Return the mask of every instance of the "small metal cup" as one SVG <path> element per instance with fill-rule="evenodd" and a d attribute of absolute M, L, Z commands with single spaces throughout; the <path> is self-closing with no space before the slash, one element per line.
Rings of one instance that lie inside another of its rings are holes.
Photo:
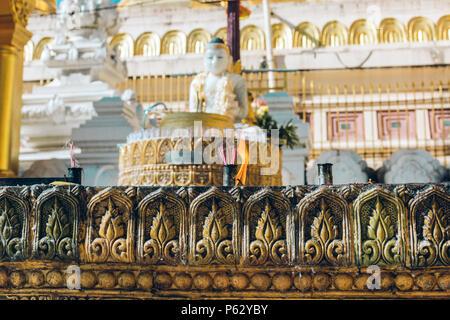
<path fill-rule="evenodd" d="M 67 177 L 68 182 L 76 183 L 77 184 L 81 184 L 82 178 L 82 172 L 83 168 L 77 167 L 72 167 L 68 168 L 68 179 Z"/>
<path fill-rule="evenodd" d="M 322 164 L 317 164 L 318 168 L 318 184 L 321 185 L 331 185 L 333 184 L 332 165 L 331 163 L 320 163 Z"/>

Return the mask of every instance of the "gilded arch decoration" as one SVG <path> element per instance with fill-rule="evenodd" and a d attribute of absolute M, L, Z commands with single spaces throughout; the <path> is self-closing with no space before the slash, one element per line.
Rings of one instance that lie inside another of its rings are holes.
<path fill-rule="evenodd" d="M 225 27 L 223 27 L 219 29 L 214 33 L 214 37 L 218 37 L 222 39 L 225 42 L 223 43 L 227 43 L 227 28 Z"/>
<path fill-rule="evenodd" d="M 310 48 L 315 47 L 319 45 L 320 37 L 320 32 L 318 28 L 313 24 L 309 22 L 302 22 L 294 29 L 293 34 L 293 47 L 297 47 Z"/>
<path fill-rule="evenodd" d="M 87 262 L 134 262 L 134 218 L 132 210 L 133 206 L 132 202 L 126 194 L 111 187 L 109 187 L 94 195 L 87 205 L 87 216 L 85 246 L 85 253 Z"/>
<path fill-rule="evenodd" d="M 136 39 L 135 50 L 135 55 L 150 56 L 158 56 L 160 53 L 160 47 L 161 41 L 159 37 L 156 33 L 152 32 L 146 32 L 142 34 Z"/>
<path fill-rule="evenodd" d="M 242 252 L 243 263 L 247 265 L 275 265 L 292 263 L 295 255 L 294 223 L 289 200 L 282 194 L 269 188 L 265 188 L 250 197 L 245 203 L 243 209 L 243 213 L 244 223 Z"/>
<path fill-rule="evenodd" d="M 144 141 L 143 151 L 142 153 L 143 159 L 141 159 L 141 163 L 150 164 L 152 164 L 157 163 L 155 158 L 156 152 L 156 148 L 155 143 L 154 141 L 149 139 Z"/>
<path fill-rule="evenodd" d="M 413 17 L 408 23 L 407 27 L 408 31 L 408 35 L 409 41 L 414 42 L 432 41 L 436 40 L 436 35 L 434 22 L 428 18 L 424 17 Z"/>
<path fill-rule="evenodd" d="M 438 40 L 450 40 L 450 15 L 447 15 L 443 16 L 438 20 L 436 29 L 437 37 Z"/>
<path fill-rule="evenodd" d="M 352 261 L 351 230 L 350 211 L 346 200 L 339 194 L 326 188 L 320 188 L 302 199 L 297 206 L 296 213 L 298 221 L 299 239 L 299 263 L 306 264 L 350 265 Z"/>
<path fill-rule="evenodd" d="M 52 37 L 45 37 L 41 39 L 36 46 L 33 53 L 33 60 L 40 60 L 45 47 L 46 46 L 48 46 L 50 48 L 52 43 L 54 40 L 54 38 Z"/>
<path fill-rule="evenodd" d="M 211 34 L 205 30 L 200 28 L 194 30 L 188 35 L 187 40 L 187 52 L 190 53 L 203 53 L 207 43 L 209 42 L 211 38 Z"/>
<path fill-rule="evenodd" d="M 447 192 L 440 186 L 432 186 L 420 193 L 410 201 L 411 240 L 412 256 L 412 262 L 413 266 L 422 266 L 444 265 L 448 266 L 450 263 L 450 237 L 449 232 L 450 202 L 450 198 Z"/>
<path fill-rule="evenodd" d="M 240 42 L 241 50 L 265 50 L 265 35 L 263 31 L 258 27 L 254 25 L 248 25 L 240 31 Z"/>
<path fill-rule="evenodd" d="M 405 265 L 406 245 L 407 238 L 405 229 L 406 221 L 406 210 L 401 200 L 393 195 L 391 192 L 380 187 L 376 187 L 359 195 L 353 204 L 354 218 L 354 239 L 356 259 L 356 263 L 363 266 L 374 265 L 381 265 L 398 264 Z"/>
<path fill-rule="evenodd" d="M 134 53 L 134 43 L 133 39 L 130 35 L 125 33 L 121 33 L 114 36 L 109 43 L 111 48 L 117 48 L 119 56 L 122 59 L 126 59 L 132 57 Z"/>
<path fill-rule="evenodd" d="M 162 37 L 161 44 L 161 54 L 167 54 L 171 55 L 186 54 L 186 35 L 182 32 L 177 30 L 173 30 L 168 32 Z"/>
<path fill-rule="evenodd" d="M 407 39 L 407 35 L 405 27 L 400 21 L 394 18 L 386 18 L 381 21 L 378 31 L 379 39 L 379 43 L 388 43 L 405 42 Z"/>
<path fill-rule="evenodd" d="M 372 22 L 365 19 L 361 19 L 354 21 L 350 27 L 349 32 L 349 36 L 348 43 L 351 44 L 360 45 L 373 44 L 377 43 L 377 34 L 376 29 Z"/>
<path fill-rule="evenodd" d="M 186 257 L 187 213 L 186 204 L 180 197 L 175 194 L 160 188 L 146 196 L 138 205 L 137 256 L 137 261 L 141 263 L 150 264 L 177 264 L 185 262 Z"/>
<path fill-rule="evenodd" d="M 29 256 L 29 249 L 30 211 L 30 206 L 28 201 L 24 200 L 21 195 L 11 190 L 5 188 L 0 190 L 0 260 L 10 260 L 8 261 L 23 260 Z"/>
<path fill-rule="evenodd" d="M 72 192 L 56 188 L 46 190 L 40 194 L 35 203 L 33 210 L 35 213 L 35 232 L 33 240 L 32 253 L 34 258 L 49 260 L 56 258 L 63 260 L 73 260 L 78 258 L 78 232 L 80 215 L 78 198 Z"/>
<path fill-rule="evenodd" d="M 139 165 L 141 158 L 141 146 L 140 142 L 137 142 L 133 144 L 132 150 L 131 165 Z"/>
<path fill-rule="evenodd" d="M 348 34 L 347 28 L 340 21 L 334 20 L 325 24 L 325 25 L 322 29 L 320 40 L 321 44 L 327 46 L 341 46 L 347 44 Z"/>
<path fill-rule="evenodd" d="M 274 49 L 288 49 L 292 48 L 292 30 L 286 24 L 282 23 L 278 23 L 271 26 L 272 30 L 272 44 Z"/>
<path fill-rule="evenodd" d="M 190 219 L 189 242 L 189 251 L 188 258 L 190 264 L 204 265 L 207 264 L 234 264 L 238 263 L 239 259 L 239 216 L 235 205 L 232 196 L 222 191 L 216 187 L 212 187 L 207 191 L 198 196 L 191 202 L 189 212 Z"/>

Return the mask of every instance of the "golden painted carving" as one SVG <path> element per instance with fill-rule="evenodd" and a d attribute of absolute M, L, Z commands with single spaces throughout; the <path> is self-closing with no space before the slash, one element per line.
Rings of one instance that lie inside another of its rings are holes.
<path fill-rule="evenodd" d="M 131 165 L 139 165 L 141 162 L 141 152 L 140 143 L 135 143 L 133 146 L 132 150 Z"/>
<path fill-rule="evenodd" d="M 226 222 L 225 222 L 221 213 L 218 213 L 217 206 L 214 198 L 212 201 L 212 207 L 210 212 L 205 221 L 203 228 L 203 239 L 197 242 L 196 246 L 197 258 L 196 262 L 200 264 L 205 264 L 212 260 L 214 254 L 216 255 L 218 260 L 227 263 L 233 263 L 235 257 L 229 252 L 232 252 L 232 247 L 231 240 L 228 238 L 229 234 Z M 201 254 L 206 251 L 204 255 Z"/>
<path fill-rule="evenodd" d="M 146 32 L 142 34 L 136 39 L 135 46 L 135 55 L 150 56 L 158 56 L 160 53 L 160 45 L 161 41 L 159 37 L 156 33 L 152 32 Z"/>
<path fill-rule="evenodd" d="M 168 31 L 163 37 L 161 41 L 161 54 L 167 54 L 172 55 L 185 54 L 186 52 L 186 36 L 183 32 L 176 30 L 171 30 L 173 31 Z"/>
<path fill-rule="evenodd" d="M 443 16 L 438 20 L 436 29 L 437 37 L 438 40 L 450 40 L 450 15 L 447 15 Z"/>
<path fill-rule="evenodd" d="M 187 40 L 187 52 L 190 53 L 203 53 L 205 49 L 206 45 L 210 40 L 211 38 L 211 34 L 205 30 L 200 28 L 199 29 L 195 29 L 188 35 Z"/>
<path fill-rule="evenodd" d="M 221 165 L 215 164 L 211 165 L 201 164 L 194 164 L 178 165 L 166 163 L 166 156 L 169 151 L 176 150 L 194 150 L 202 148 L 203 150 L 209 146 L 214 140 L 198 139 L 177 139 L 161 138 L 129 143 L 121 146 L 119 152 L 119 174 L 118 185 L 134 185 L 179 186 L 196 185 L 200 186 L 223 185 L 222 180 L 223 169 Z M 252 164 L 248 166 L 249 178 L 246 182 L 246 185 L 260 186 L 263 185 L 281 185 L 281 164 L 278 169 L 278 172 L 272 175 L 264 175 L 260 168 L 270 167 L 264 164 L 262 159 L 258 164 Z M 270 147 L 268 153 L 264 159 L 270 158 Z"/>
<path fill-rule="evenodd" d="M 203 265 L 212 263 L 227 264 L 233 264 L 237 262 L 238 254 L 239 253 L 237 240 L 238 236 L 238 218 L 236 209 L 233 204 L 232 197 L 213 186 L 210 190 L 194 199 L 191 205 L 190 212 L 191 219 L 190 232 L 190 248 L 189 259 L 191 263 Z"/>
<path fill-rule="evenodd" d="M 318 28 L 313 24 L 309 22 L 302 22 L 294 29 L 293 36 L 293 47 L 311 48 L 319 45 L 320 37 L 320 32 Z"/>
<path fill-rule="evenodd" d="M 282 228 L 275 214 L 271 208 L 267 199 L 266 201 L 265 207 L 261 214 L 261 216 L 258 221 L 255 233 L 255 240 L 250 243 L 250 248 L 249 263 L 251 264 L 260 265 L 265 263 L 269 258 L 277 264 L 286 263 L 287 261 L 287 254 L 286 241 L 281 239 L 282 235 Z"/>
<path fill-rule="evenodd" d="M 425 218 L 423 229 L 423 236 L 424 240 L 419 243 L 419 265 L 433 265 L 438 257 L 444 264 L 449 264 L 449 256 L 448 251 L 450 243 L 450 240 L 445 241 L 446 237 L 445 236 L 448 230 L 447 221 L 447 217 L 443 213 L 443 208 L 438 208 L 435 200 L 434 200 L 431 208 Z M 424 261 L 423 255 L 428 252 L 430 252 L 429 258 Z M 434 251 L 431 249 L 424 249 L 426 248 L 437 248 L 438 250 Z M 432 242 L 434 246 L 430 246 Z"/>
<path fill-rule="evenodd" d="M 169 139 L 163 139 L 159 142 L 157 150 L 157 159 L 158 163 L 166 163 L 166 155 L 168 151 L 173 150 L 173 142 Z"/>
<path fill-rule="evenodd" d="M 145 143 L 143 155 L 144 158 L 141 161 L 142 164 L 149 164 L 156 163 L 155 155 L 156 153 L 156 147 L 153 140 L 147 140 Z"/>
<path fill-rule="evenodd" d="M 436 35 L 434 22 L 428 18 L 422 17 L 414 17 L 409 21 L 407 26 L 408 34 L 409 41 L 414 42 L 432 41 L 436 40 Z"/>
<path fill-rule="evenodd" d="M 450 288 L 448 223 L 450 196 L 446 185 L 412 185 L 348 185 L 327 187 L 305 186 L 263 189 L 242 187 L 205 189 L 192 187 L 170 188 L 138 188 L 50 187 L 44 186 L 0 188 L 0 247 L 9 241 L 23 244 L 24 259 L 28 258 L 25 247 L 28 241 L 35 247 L 45 237 L 61 241 L 65 237 L 79 237 L 87 247 L 91 240 L 101 236 L 112 241 L 124 238 L 132 240 L 136 237 L 136 263 L 128 263 L 134 261 L 134 242 L 130 248 L 131 261 L 119 261 L 111 255 L 105 261 L 87 260 L 88 249 L 73 259 L 81 258 L 81 290 L 67 290 L 67 270 L 75 261 L 62 261 L 57 255 L 45 261 L 22 260 L 17 257 L 12 262 L 5 248 L 0 266 L 0 297 L 10 299 L 103 299 L 108 298 L 135 299 L 176 298 L 193 299 L 224 298 L 315 299 L 331 298 L 340 299 L 371 298 L 448 299 Z M 342 259 L 355 256 L 348 266 L 337 266 L 333 259 L 327 260 L 327 249 L 321 251 L 323 264 L 312 265 L 302 258 L 302 246 L 309 242 L 311 248 L 321 248 L 309 253 L 314 260 L 319 251 L 337 240 L 341 241 L 344 250 L 331 255 L 343 254 Z M 263 251 L 272 244 L 272 249 L 267 250 L 267 260 L 250 265 L 250 243 L 262 242 Z M 372 272 L 363 265 L 372 262 L 380 266 L 381 285 L 380 289 L 369 289 L 367 284 Z M 68 222 L 75 226 L 76 212 L 85 212 L 87 218 L 80 221 L 78 230 L 64 227 Z M 355 254 L 352 249 L 344 239 L 345 232 L 354 236 Z M 134 205 L 139 215 L 135 233 L 132 222 Z M 370 241 L 377 243 L 368 250 L 361 249 Z M 298 233 L 305 232 L 304 241 L 295 239 Z M 290 214 L 297 201 L 296 215 Z M 353 220 L 349 220 L 352 201 Z M 376 251 L 380 260 L 372 259 Z M 186 209 L 190 203 L 189 220 Z M 30 211 L 28 202 L 35 203 Z M 276 249 L 276 241 L 283 241 Z M 271 261 L 271 250 L 276 257 Z"/>
<path fill-rule="evenodd" d="M 413 251 L 412 261 L 413 265 L 423 266 L 444 265 L 450 265 L 450 260 L 449 256 L 450 250 L 450 246 L 448 218 L 450 214 L 450 198 L 443 188 L 436 186 L 432 186 L 422 193 L 416 196 L 411 202 L 410 218 L 412 223 L 412 239 L 411 239 Z"/>
<path fill-rule="evenodd" d="M 377 187 L 360 195 L 354 203 L 355 245 L 357 263 L 364 265 L 387 264 L 402 264 L 406 263 L 405 258 L 406 249 L 404 223 L 406 212 L 402 202 L 380 187 Z"/>
<path fill-rule="evenodd" d="M 273 191 L 269 189 L 264 189 L 249 198 L 245 204 L 243 210 L 244 219 L 243 250 L 243 260 L 245 264 L 254 265 L 277 264 L 287 264 L 292 262 L 294 251 L 294 229 L 289 202 L 282 194 Z"/>
<path fill-rule="evenodd" d="M 241 50 L 265 50 L 265 36 L 263 31 L 258 27 L 254 25 L 248 25 L 240 31 L 240 44 Z"/>
<path fill-rule="evenodd" d="M 134 53 L 134 41 L 132 37 L 128 34 L 126 33 L 122 33 L 114 36 L 109 43 L 110 47 L 114 49 L 117 48 L 118 54 L 121 59 L 125 59 L 128 58 L 133 57 Z"/>
<path fill-rule="evenodd" d="M 88 202 L 88 210 L 87 233 L 85 243 L 86 257 L 88 262 L 104 262 L 108 261 L 115 262 L 130 262 L 134 261 L 134 225 L 132 211 L 132 203 L 127 196 L 111 188 L 107 188 L 96 195 Z"/>
<path fill-rule="evenodd" d="M 417 271 L 400 268 L 391 268 L 381 272 L 381 288 L 374 290 L 368 289 L 367 282 L 369 274 L 365 268 L 338 269 L 316 266 L 312 271 L 310 267 L 272 267 L 270 271 L 264 268 L 246 267 L 236 266 L 230 269 L 219 266 L 198 267 L 178 266 L 149 266 L 133 265 L 127 266 L 127 270 L 113 265 L 81 265 L 81 290 L 68 290 L 65 275 L 68 265 L 20 265 L 12 266 L 3 262 L 0 266 L 0 296 L 5 299 L 24 300 L 91 299 L 153 299 L 157 298 L 172 299 L 214 299 L 221 298 L 260 299 L 262 295 L 267 299 L 322 299 L 326 298 L 353 299 L 369 298 L 373 299 L 394 298 L 425 299 L 423 298 L 448 299 L 448 289 L 450 285 L 450 275 L 447 270 L 440 268 L 430 268 L 426 270 Z"/>
<path fill-rule="evenodd" d="M 322 29 L 320 40 L 321 44 L 327 46 L 341 46 L 347 44 L 348 34 L 347 28 L 339 21 L 334 20 L 327 23 Z"/>
<path fill-rule="evenodd" d="M 159 189 L 144 198 L 138 205 L 139 216 L 138 227 L 137 254 L 137 258 L 139 262 L 149 264 L 157 264 L 162 263 L 175 264 L 185 261 L 186 224 L 186 207 L 183 201 L 173 194 L 161 189 Z"/>
<path fill-rule="evenodd" d="M 29 219 L 29 206 L 27 201 L 25 201 L 19 196 L 17 194 L 6 189 L 2 189 L 0 192 L 0 260 L 20 260 L 28 257 Z"/>
<path fill-rule="evenodd" d="M 377 34 L 375 26 L 369 21 L 365 19 L 360 19 L 355 21 L 354 21 L 350 27 L 349 34 L 349 41 L 348 39 L 349 44 L 355 44 L 362 45 L 373 44 L 377 43 Z"/>
<path fill-rule="evenodd" d="M 7 0 L 10 2 L 10 6 L 12 13 L 12 14 L 14 21 L 24 27 L 27 25 L 29 16 L 34 9 L 35 5 L 34 1 L 26 0 Z"/>
<path fill-rule="evenodd" d="M 272 45 L 274 49 L 288 49 L 292 48 L 292 30 L 286 24 L 282 23 L 278 23 L 271 26 L 272 30 Z"/>
<path fill-rule="evenodd" d="M 311 264 L 348 265 L 351 263 L 350 232 L 349 209 L 346 202 L 342 196 L 326 188 L 321 188 L 316 191 L 308 195 L 301 200 L 298 205 L 299 225 L 299 252 L 300 262 Z"/>
<path fill-rule="evenodd" d="M 372 212 L 372 216 L 370 218 L 367 233 L 368 240 L 363 243 L 362 248 L 364 252 L 362 259 L 363 264 L 369 265 L 377 263 L 381 259 L 389 263 L 399 263 L 399 254 L 397 246 L 397 240 L 395 236 L 394 226 L 390 218 L 386 213 L 386 211 L 381 204 L 378 197 L 375 208 Z"/>
<path fill-rule="evenodd" d="M 380 23 L 378 31 L 378 39 L 380 43 L 388 43 L 405 42 L 407 39 L 405 27 L 400 21 L 394 18 L 384 18 Z"/>
<path fill-rule="evenodd" d="M 34 205 L 34 210 L 36 213 L 36 227 L 33 242 L 33 256 L 37 259 L 51 260 L 57 258 L 62 260 L 75 259 L 78 255 L 78 237 L 79 205 L 75 194 L 55 188 L 49 189 L 40 194 Z"/>

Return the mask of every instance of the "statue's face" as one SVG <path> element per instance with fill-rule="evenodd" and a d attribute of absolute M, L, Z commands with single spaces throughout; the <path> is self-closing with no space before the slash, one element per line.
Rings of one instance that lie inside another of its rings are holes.
<path fill-rule="evenodd" d="M 205 59 L 204 61 L 206 70 L 214 74 L 219 74 L 227 71 L 229 60 L 229 58 L 228 54 L 225 49 L 219 48 L 208 48 L 206 51 L 205 55 Z"/>

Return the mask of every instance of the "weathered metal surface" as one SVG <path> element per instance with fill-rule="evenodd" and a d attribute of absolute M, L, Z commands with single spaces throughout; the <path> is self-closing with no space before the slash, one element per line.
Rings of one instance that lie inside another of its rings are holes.
<path fill-rule="evenodd" d="M 76 299 L 113 297 L 135 299 L 202 298 L 288 298 L 292 299 L 315 298 L 450 298 L 449 243 L 450 185 L 350 185 L 282 187 L 119 187 L 97 188 L 78 186 L 48 186 L 0 187 L 0 298 Z M 368 286 L 375 266 L 379 272 L 380 286 L 376 288 Z M 70 289 L 76 275 L 66 271 L 78 268 L 80 289 Z"/>

